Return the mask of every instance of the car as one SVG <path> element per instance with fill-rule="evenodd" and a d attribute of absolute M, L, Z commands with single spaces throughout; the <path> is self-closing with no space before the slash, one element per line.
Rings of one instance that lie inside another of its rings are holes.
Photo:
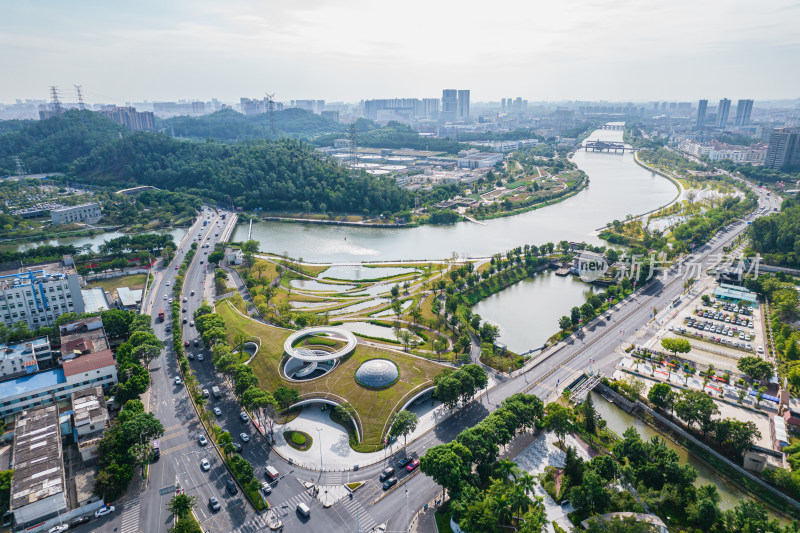
<path fill-rule="evenodd" d="M 203 355 L 201 354 L 197 354 L 197 360 L 199 361 L 203 361 Z"/>
<path fill-rule="evenodd" d="M 668 331 L 674 331 L 674 326 L 670 325 L 668 329 L 670 330 Z"/>
<path fill-rule="evenodd" d="M 48 530 L 48 533 L 62 533 L 68 530 L 71 527 L 67 524 L 60 524 L 53 527 Z"/>
<path fill-rule="evenodd" d="M 203 389 L 202 392 L 202 394 L 204 398 L 208 398 L 210 396 L 209 391 L 208 389 Z M 200 357 L 199 354 L 198 357 Z"/>
<path fill-rule="evenodd" d="M 188 300 L 188 297 L 184 297 L 182 301 L 185 302 L 189 301 Z"/>
<path fill-rule="evenodd" d="M 396 477 L 390 477 L 390 478 L 386 480 L 383 484 L 383 490 L 387 490 L 396 484 L 397 484 L 398 480 Z"/>
<path fill-rule="evenodd" d="M 190 343 L 190 342 L 191 341 L 187 340 L 185 341 L 184 342 L 184 347 L 189 347 Z"/>
<path fill-rule="evenodd" d="M 218 512 L 221 508 L 221 507 L 220 503 L 216 497 L 210 497 L 208 503 L 208 505 L 209 509 L 213 512 Z"/>
<path fill-rule="evenodd" d="M 199 435 L 198 440 L 199 444 L 202 446 L 206 446 L 208 443 L 208 441 L 205 435 Z"/>
<path fill-rule="evenodd" d="M 182 321 L 183 324 L 186 324 L 188 320 L 185 316 Z M 190 341 L 186 341 L 187 343 Z M 188 344 L 185 345 L 188 346 Z"/>
<path fill-rule="evenodd" d="M 193 343 L 195 347 L 199 346 L 199 339 L 195 338 L 193 342 Z"/>
<path fill-rule="evenodd" d="M 205 262 L 202 260 L 200 260 L 200 264 L 203 264 Z"/>
<path fill-rule="evenodd" d="M 410 472 L 414 471 L 419 465 L 420 464 L 420 460 L 418 459 L 414 459 L 413 461 L 406 466 L 406 471 Z"/>
<path fill-rule="evenodd" d="M 168 279 L 166 282 L 166 286 L 170 286 L 170 282 L 171 283 Z"/>
<path fill-rule="evenodd" d="M 95 518 L 98 518 L 112 513 L 116 510 L 114 506 L 106 505 L 106 506 L 99 509 L 95 512 Z"/>
<path fill-rule="evenodd" d="M 413 459 L 410 457 L 402 457 L 398 462 L 398 468 L 403 468 L 410 463 Z"/>
<path fill-rule="evenodd" d="M 165 330 L 166 332 L 170 332 L 171 331 L 171 327 L 170 325 L 166 325 Z"/>
<path fill-rule="evenodd" d="M 76 528 L 83 524 L 87 523 L 91 520 L 89 516 L 83 516 L 79 517 L 74 520 L 70 523 L 70 527 L 72 528 Z"/>
<path fill-rule="evenodd" d="M 395 472 L 394 468 L 390 467 L 382 471 L 379 477 L 379 481 L 384 481 L 389 478 L 393 476 Z"/>
<path fill-rule="evenodd" d="M 221 409 L 218 407 L 214 407 L 213 411 L 216 416 L 221 416 L 222 414 Z"/>
<path fill-rule="evenodd" d="M 760 344 L 757 348 L 757 352 L 761 354 L 765 353 L 764 352 L 763 348 Z"/>
<path fill-rule="evenodd" d="M 264 494 L 267 495 L 271 494 L 272 488 L 271 484 L 268 482 L 262 482 L 261 489 Z"/>
<path fill-rule="evenodd" d="M 233 445 L 237 453 L 241 453 L 242 449 L 242 445 L 237 442 L 233 442 Z"/>
<path fill-rule="evenodd" d="M 188 357 L 189 360 L 193 360 L 194 359 L 194 355 L 192 353 L 188 353 L 187 357 Z"/>
<path fill-rule="evenodd" d="M 179 265 L 176 264 L 174 268 L 176 270 L 180 269 L 179 268 Z"/>
<path fill-rule="evenodd" d="M 186 313 L 187 312 L 187 308 L 185 306 L 182 310 L 183 313 Z"/>
<path fill-rule="evenodd" d="M 163 299 L 166 300 L 168 299 L 168 295 L 164 295 Z"/>
<path fill-rule="evenodd" d="M 174 379 L 174 384 L 177 385 L 181 385 L 182 383 L 181 377 L 177 376 Z"/>
<path fill-rule="evenodd" d="M 173 298 L 170 298 L 168 302 L 170 304 L 174 303 L 173 302 Z"/>
<path fill-rule="evenodd" d="M 194 327 L 195 323 L 193 320 L 191 321 L 190 321 L 189 325 L 192 327 Z"/>
<path fill-rule="evenodd" d="M 226 488 L 228 492 L 232 495 L 236 495 L 238 493 L 238 489 L 236 485 L 231 478 L 226 481 Z"/>
<path fill-rule="evenodd" d="M 243 411 L 244 412 L 240 412 L 240 417 L 243 422 L 247 422 L 249 421 L 249 417 L 247 413 Z"/>
<path fill-rule="evenodd" d="M 244 432 L 239 435 L 241 440 L 246 443 L 250 440 L 249 436 L 245 433 Z"/>
<path fill-rule="evenodd" d="M 201 460 L 201 467 L 204 471 L 208 471 L 210 468 L 211 467 L 209 462 L 208 459 L 204 458 L 202 459 Z"/>

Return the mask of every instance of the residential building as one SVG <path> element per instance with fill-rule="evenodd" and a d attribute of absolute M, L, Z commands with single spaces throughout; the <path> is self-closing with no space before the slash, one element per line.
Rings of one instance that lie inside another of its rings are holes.
<path fill-rule="evenodd" d="M 326 110 L 321 112 L 321 116 L 330 120 L 337 123 L 339 122 L 339 111 L 337 110 Z"/>
<path fill-rule="evenodd" d="M 40 365 L 49 366 L 52 362 L 52 353 L 49 338 L 45 336 L 12 344 L 0 344 L 0 381 L 34 373 L 40 371 Z"/>
<path fill-rule="evenodd" d="M 80 391 L 90 387 L 100 386 L 107 389 L 118 382 L 116 365 L 111 350 L 102 351 L 83 355 L 63 363 L 63 368 L 56 368 L 17 378 L 0 383 L 0 418 L 8 416 L 25 410 L 68 400 L 73 392 Z"/>
<path fill-rule="evenodd" d="M 440 104 L 440 100 L 437 98 L 423 98 L 421 104 L 421 114 L 425 119 L 432 120 L 438 120 L 439 116 Z M 420 114 L 417 114 L 417 117 L 420 118 Z"/>
<path fill-rule="evenodd" d="M 84 463 L 94 462 L 97 458 L 97 451 L 98 445 L 104 433 L 111 425 L 102 387 L 89 388 L 72 394 L 71 398 L 73 423 L 73 439 L 76 443 Z"/>
<path fill-rule="evenodd" d="M 137 289 L 133 290 L 127 287 L 119 287 L 117 290 L 118 299 L 116 303 L 120 309 L 129 310 L 137 310 L 142 301 L 143 289 Z"/>
<path fill-rule="evenodd" d="M 52 224 L 64 224 L 82 222 L 93 224 L 97 223 L 102 217 L 102 212 L 99 204 L 95 202 L 91 202 L 74 206 L 69 206 L 51 210 L 50 212 Z"/>
<path fill-rule="evenodd" d="M 735 121 L 735 126 L 745 126 L 749 124 L 753 106 L 753 99 L 739 99 L 737 105 L 737 109 Z"/>
<path fill-rule="evenodd" d="M 442 102 L 440 114 L 440 120 L 444 122 L 454 122 L 457 118 L 458 114 L 458 91 L 454 89 L 444 89 L 442 95 Z"/>
<path fill-rule="evenodd" d="M 98 112 L 133 131 L 146 130 L 151 131 L 155 129 L 154 117 L 154 113 L 149 111 L 141 112 L 137 112 L 135 107 L 122 107 L 110 106 Z"/>
<path fill-rule="evenodd" d="M 730 108 L 731 103 L 729 99 L 724 98 L 719 101 L 717 112 L 717 117 L 716 128 L 725 128 L 727 124 Z"/>
<path fill-rule="evenodd" d="M 14 515 L 15 522 L 18 527 L 25 527 L 57 515 L 67 510 L 66 484 L 63 466 L 60 424 L 57 405 L 31 410 L 25 410 L 17 416 L 15 424 L 15 434 L 12 453 L 14 468 L 14 474 L 11 480 L 10 501 L 9 509 Z"/>
<path fill-rule="evenodd" d="M 704 127 L 706 118 L 708 104 L 708 100 L 702 99 L 704 100 L 699 100 L 698 107 L 696 124 L 696 128 L 699 129 Z"/>
<path fill-rule="evenodd" d="M 764 164 L 766 167 L 777 170 L 785 166 L 800 165 L 800 128 L 779 128 L 773 130 L 769 137 L 769 142 Z"/>
<path fill-rule="evenodd" d="M 29 329 L 52 325 L 53 321 L 61 315 L 68 312 L 83 313 L 85 308 L 80 286 L 80 278 L 73 266 L 66 266 L 63 261 L 32 265 L 27 267 L 21 266 L 0 271 L 0 318 L 7 327 L 11 327 L 18 322 L 23 321 L 27 323 Z"/>
<path fill-rule="evenodd" d="M 291 106 L 309 111 L 314 113 L 319 114 L 324 110 L 325 106 L 325 100 L 291 100 Z"/>
<path fill-rule="evenodd" d="M 100 317 L 93 317 L 89 319 L 84 319 L 61 326 L 61 344 L 60 351 L 62 361 L 68 361 L 81 356 L 97 352 L 108 350 L 110 346 L 104 329 Z M 96 326 L 99 321 L 99 327 Z"/>
<path fill-rule="evenodd" d="M 458 90 L 457 97 L 457 119 L 460 121 L 469 121 L 470 117 L 470 90 Z"/>

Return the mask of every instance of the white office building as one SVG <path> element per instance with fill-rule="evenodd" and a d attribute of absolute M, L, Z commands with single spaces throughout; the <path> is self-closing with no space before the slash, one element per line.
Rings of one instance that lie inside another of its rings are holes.
<path fill-rule="evenodd" d="M 102 217 L 102 212 L 99 204 L 94 202 L 84 204 L 54 209 L 50 211 L 52 224 L 65 224 L 83 222 L 90 224 L 97 223 Z"/>

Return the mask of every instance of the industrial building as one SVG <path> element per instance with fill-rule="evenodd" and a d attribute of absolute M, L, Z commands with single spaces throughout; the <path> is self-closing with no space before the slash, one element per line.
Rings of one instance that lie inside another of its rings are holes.
<path fill-rule="evenodd" d="M 5 417 L 29 409 L 68 400 L 73 392 L 79 391 L 92 387 L 100 386 L 106 389 L 118 383 L 116 364 L 111 350 L 107 350 L 78 356 L 63 362 L 63 368 L 56 368 L 2 382 L 0 382 L 0 417 Z"/>
<path fill-rule="evenodd" d="M 7 269 L 0 272 L 0 316 L 7 327 L 11 327 L 18 322 L 23 321 L 27 323 L 29 329 L 52 325 L 53 321 L 61 315 L 68 312 L 83 313 L 85 308 L 80 286 L 80 279 L 74 268 L 61 261 Z"/>
<path fill-rule="evenodd" d="M 15 378 L 20 376 L 32 374 L 40 370 L 40 364 L 46 367 L 52 365 L 52 354 L 49 338 L 45 336 L 12 344 L 0 344 L 0 381 Z"/>
<path fill-rule="evenodd" d="M 25 410 L 17 416 L 15 426 L 15 435 L 12 454 L 14 467 L 14 474 L 11 480 L 10 510 L 13 514 L 17 526 L 24 527 L 67 511 L 66 489 L 62 458 L 61 434 L 57 407 L 53 405 L 35 410 Z"/>
<path fill-rule="evenodd" d="M 502 163 L 503 159 L 503 153 L 492 153 L 480 152 L 475 149 L 460 151 L 458 157 L 457 164 L 459 168 L 475 169 L 492 167 L 498 163 Z"/>
<path fill-rule="evenodd" d="M 73 422 L 73 439 L 77 444 L 83 463 L 93 463 L 97 458 L 97 447 L 104 433 L 110 426 L 110 419 L 106 404 L 102 387 L 97 386 L 73 393 L 71 397 Z"/>
<path fill-rule="evenodd" d="M 102 212 L 99 204 L 93 202 L 84 204 L 54 209 L 50 211 L 51 219 L 53 224 L 65 224 L 83 222 L 90 224 L 96 224 L 102 217 Z"/>

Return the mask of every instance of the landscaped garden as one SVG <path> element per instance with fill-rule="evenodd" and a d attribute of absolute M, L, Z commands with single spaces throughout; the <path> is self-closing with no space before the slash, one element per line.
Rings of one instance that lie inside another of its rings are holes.
<path fill-rule="evenodd" d="M 283 357 L 283 343 L 293 331 L 267 325 L 250 319 L 236 311 L 231 304 L 224 300 L 216 303 L 216 312 L 224 318 L 229 344 L 235 344 L 234 339 L 245 337 L 258 337 L 261 341 L 261 348 L 249 364 L 261 387 L 272 392 L 281 386 L 295 388 L 303 398 L 309 396 L 344 398 L 355 409 L 362 424 L 362 449 L 366 446 L 379 446 L 388 420 L 414 392 L 420 391 L 427 385 L 433 385 L 433 378 L 447 367 L 426 360 L 396 352 L 359 344 L 351 355 L 341 360 L 337 368 L 321 377 L 306 381 L 290 382 L 282 377 L 279 366 Z M 399 374 L 395 383 L 387 388 L 370 388 L 359 385 L 355 379 L 355 373 L 361 364 L 370 359 L 386 359 L 396 364 Z"/>
<path fill-rule="evenodd" d="M 311 436 L 304 432 L 300 431 L 285 431 L 283 435 L 287 443 L 293 448 L 300 451 L 306 451 L 311 447 L 313 440 Z"/>

